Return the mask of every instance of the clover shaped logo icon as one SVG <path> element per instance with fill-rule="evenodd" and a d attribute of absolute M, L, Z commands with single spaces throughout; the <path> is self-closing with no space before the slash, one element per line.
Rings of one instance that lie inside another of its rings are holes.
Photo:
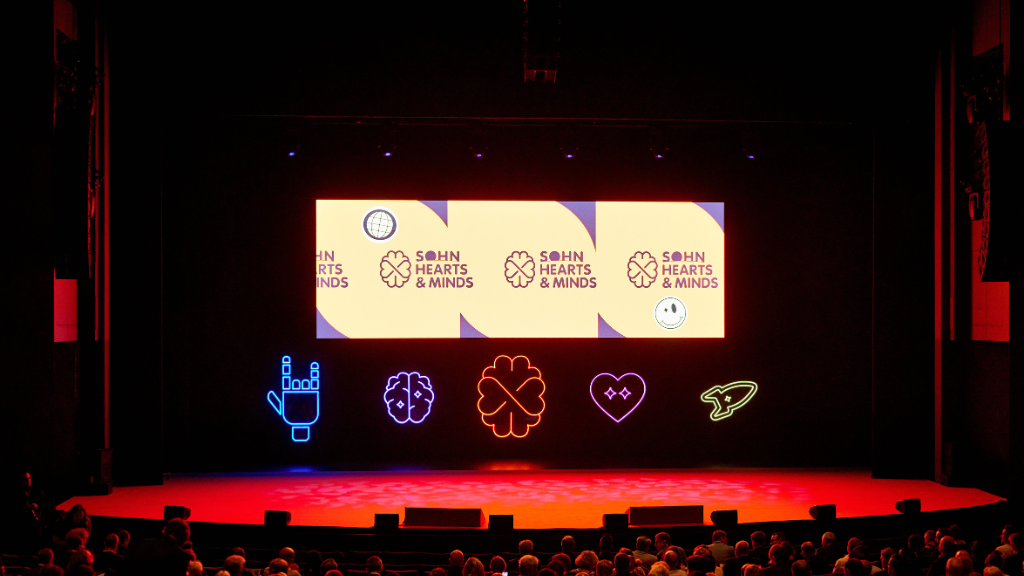
<path fill-rule="evenodd" d="M 435 397 L 433 389 L 429 378 L 416 372 L 401 372 L 389 378 L 384 397 L 388 413 L 396 423 L 401 424 L 412 423 L 417 424 L 422 423 L 429 414 Z"/>
<path fill-rule="evenodd" d="M 638 288 L 645 288 L 651 286 L 657 278 L 658 272 L 656 259 L 650 252 L 642 251 L 637 251 L 629 260 L 627 268 L 628 279 Z"/>
<path fill-rule="evenodd" d="M 525 251 L 513 251 L 506 260 L 505 265 L 505 278 L 513 287 L 520 288 L 524 288 L 534 279 L 535 271 L 535 260 Z"/>
<path fill-rule="evenodd" d="M 392 288 L 401 287 L 409 280 L 411 271 L 411 264 L 409 258 L 400 250 L 398 251 L 389 251 L 382 259 L 380 263 L 380 275 L 383 282 Z"/>
<path fill-rule="evenodd" d="M 546 388 L 539 369 L 530 365 L 529 359 L 524 356 L 510 357 L 503 355 L 497 357 L 492 365 L 485 369 L 478 384 L 478 391 L 480 395 L 477 406 L 484 424 L 490 427 L 495 435 L 500 438 L 511 436 L 523 439 L 529 432 L 530 428 L 539 424 L 545 403 L 542 397 Z"/>

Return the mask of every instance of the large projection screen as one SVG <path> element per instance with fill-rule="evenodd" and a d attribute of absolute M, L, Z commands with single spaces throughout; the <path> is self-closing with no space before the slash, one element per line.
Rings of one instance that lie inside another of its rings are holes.
<path fill-rule="evenodd" d="M 724 204 L 719 202 L 634 202 L 318 200 L 316 204 L 316 293 L 317 338 L 724 338 Z"/>

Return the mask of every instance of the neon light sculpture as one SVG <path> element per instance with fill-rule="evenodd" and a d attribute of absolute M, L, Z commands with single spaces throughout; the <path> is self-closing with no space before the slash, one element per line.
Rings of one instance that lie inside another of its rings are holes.
<path fill-rule="evenodd" d="M 278 397 L 274 391 L 268 392 L 267 399 L 276 412 L 283 417 L 284 421 L 291 426 L 291 437 L 294 442 L 307 442 L 310 437 L 310 426 L 318 421 L 319 415 L 319 405 L 320 371 L 318 362 L 311 362 L 310 367 L 310 377 L 306 379 L 293 378 L 290 356 L 283 356 L 282 361 L 282 397 Z"/>
<path fill-rule="evenodd" d="M 422 423 L 429 414 L 435 397 L 429 378 L 416 372 L 401 372 L 398 374 L 390 377 L 384 394 L 384 400 L 387 406 L 388 413 L 396 423 L 401 424 L 412 423 L 417 424 Z"/>
<path fill-rule="evenodd" d="M 702 394 L 701 401 L 714 404 L 715 408 L 710 416 L 712 421 L 718 421 L 729 417 L 738 409 L 750 401 L 756 393 L 758 388 L 756 383 L 751 381 L 737 381 L 724 386 L 715 386 Z"/>
<path fill-rule="evenodd" d="M 594 377 L 590 385 L 590 395 L 599 408 L 616 423 L 620 423 L 636 409 L 646 396 L 646 384 L 642 377 L 634 373 L 628 373 L 618 376 L 608 373 L 601 373 Z"/>
<path fill-rule="evenodd" d="M 531 427 L 538 425 L 545 407 L 545 403 L 542 397 L 546 388 L 539 369 L 530 365 L 529 359 L 524 356 L 510 357 L 503 355 L 497 357 L 492 365 L 485 369 L 478 384 L 479 399 L 477 405 L 482 420 L 498 438 L 510 437 L 523 438 L 528 434 Z"/>

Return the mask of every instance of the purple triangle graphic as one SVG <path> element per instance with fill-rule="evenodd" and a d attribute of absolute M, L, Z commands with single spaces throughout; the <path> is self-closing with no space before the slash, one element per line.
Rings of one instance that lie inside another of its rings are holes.
<path fill-rule="evenodd" d="M 448 216 L 447 201 L 422 201 L 420 202 L 436 213 L 445 224 L 447 227 L 448 223 Z"/>
<path fill-rule="evenodd" d="M 324 317 L 321 312 L 317 309 L 316 325 L 317 335 L 317 339 L 347 339 L 348 337 L 343 334 L 332 326 Z"/>
<path fill-rule="evenodd" d="M 559 203 L 572 212 L 584 226 L 592 239 L 593 244 L 596 250 L 596 202 L 582 202 L 560 201 Z"/>
<path fill-rule="evenodd" d="M 626 338 L 622 334 L 613 329 L 598 313 L 598 338 Z"/>
<path fill-rule="evenodd" d="M 698 206 L 707 212 L 719 225 L 724 233 L 724 202 L 693 202 Z"/>
<path fill-rule="evenodd" d="M 466 320 L 464 316 L 460 314 L 460 338 L 489 338 L 474 327 Z"/>

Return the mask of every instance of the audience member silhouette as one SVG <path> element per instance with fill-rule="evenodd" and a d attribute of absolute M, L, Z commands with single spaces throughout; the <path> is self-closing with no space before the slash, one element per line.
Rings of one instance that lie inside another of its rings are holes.
<path fill-rule="evenodd" d="M 1022 568 L 1022 549 L 1024 549 L 1024 535 L 1019 532 L 1014 532 L 1008 539 L 1013 551 L 1011 555 L 1003 557 L 1002 572 L 1008 576 L 1022 576 L 1024 573 L 1024 568 Z"/>
<path fill-rule="evenodd" d="M 161 537 L 141 541 L 133 545 L 129 554 L 126 558 L 129 576 L 180 576 L 187 571 L 188 564 L 193 557 L 180 547 L 190 540 L 190 528 L 187 522 L 180 518 L 175 518 L 168 521 L 162 531 Z"/>
<path fill-rule="evenodd" d="M 783 544 L 784 541 L 777 540 L 777 543 L 771 546 L 769 553 L 769 565 L 763 571 L 764 576 L 791 576 L 791 566 L 792 560 L 790 554 L 789 548 Z"/>
<path fill-rule="evenodd" d="M 485 576 L 485 571 L 482 563 L 477 557 L 471 557 L 465 561 L 463 568 L 463 576 Z"/>
<path fill-rule="evenodd" d="M 672 544 L 671 536 L 666 532 L 660 532 L 655 535 L 654 543 L 657 550 L 657 558 L 663 561 L 665 552 L 671 549 L 676 551 L 680 559 L 687 558 L 687 554 L 683 548 L 676 546 Z"/>
<path fill-rule="evenodd" d="M 725 561 L 734 556 L 734 547 L 727 544 L 727 533 L 722 530 L 715 530 L 712 536 L 712 542 L 708 547 L 711 551 L 717 565 L 723 565 Z"/>
<path fill-rule="evenodd" d="M 604 560 L 613 561 L 616 553 L 613 537 L 608 533 L 604 533 L 599 540 L 599 547 L 598 556 L 599 560 Z"/>
<path fill-rule="evenodd" d="M 726 560 L 722 566 L 723 576 L 742 576 L 743 566 L 750 563 L 759 564 L 758 560 L 749 556 L 749 545 L 746 541 L 741 540 L 734 546 L 734 556 Z"/>
<path fill-rule="evenodd" d="M 575 549 L 575 539 L 571 535 L 567 535 L 562 538 L 560 543 L 560 547 L 561 553 L 567 555 L 570 559 L 575 558 L 576 554 Z"/>
<path fill-rule="evenodd" d="M 769 554 L 770 548 L 766 544 L 766 536 L 764 532 L 760 531 L 756 531 L 751 534 L 751 548 L 749 554 L 750 557 L 756 559 L 761 566 L 766 566 L 769 562 Z"/>
<path fill-rule="evenodd" d="M 538 571 L 539 565 L 538 559 L 532 555 L 524 555 L 519 560 L 519 568 L 521 576 L 536 576 Z"/>
<path fill-rule="evenodd" d="M 64 573 L 68 576 L 94 576 L 95 572 L 93 571 L 94 559 L 92 552 L 85 548 L 81 548 L 74 553 L 71 557 Z"/>
<path fill-rule="evenodd" d="M 575 565 L 580 571 L 584 571 L 590 574 L 594 573 L 597 564 L 599 560 L 597 554 L 594 552 L 589 550 L 585 550 L 578 555 L 575 561 Z"/>
<path fill-rule="evenodd" d="M 465 563 L 465 557 L 462 551 L 456 549 L 451 552 L 449 556 L 449 566 L 447 569 L 447 576 L 463 576 L 463 567 Z"/>
<path fill-rule="evenodd" d="M 830 566 L 834 565 L 838 559 L 842 557 L 845 553 L 845 549 L 841 544 L 837 542 L 836 536 L 831 532 L 825 532 L 822 537 L 821 543 L 821 547 L 817 549 L 816 554 L 818 556 Z"/>
<path fill-rule="evenodd" d="M 636 548 L 632 554 L 635 559 L 640 561 L 645 571 L 649 571 L 651 567 L 657 560 L 657 556 L 650 554 L 651 540 L 647 536 L 641 535 L 636 539 Z"/>
<path fill-rule="evenodd" d="M 119 539 L 117 534 L 111 533 L 106 536 L 103 543 L 103 550 L 95 555 L 94 569 L 97 573 L 106 574 L 115 574 L 120 570 L 124 557 L 117 553 L 119 545 Z"/>
<path fill-rule="evenodd" d="M 683 559 L 679 556 L 675 550 L 670 549 L 665 552 L 663 561 L 668 567 L 670 576 L 687 576 L 688 572 L 682 566 Z"/>

